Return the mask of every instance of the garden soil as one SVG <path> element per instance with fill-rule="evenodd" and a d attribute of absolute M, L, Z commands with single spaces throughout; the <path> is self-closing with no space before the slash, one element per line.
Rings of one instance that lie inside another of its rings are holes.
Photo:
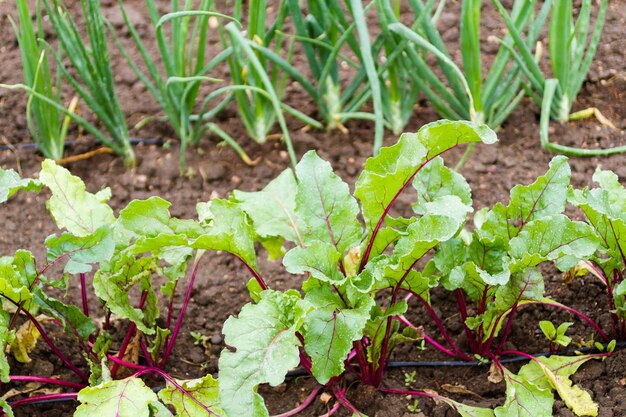
<path fill-rule="evenodd" d="M 239 141 L 258 164 L 247 167 L 230 148 L 216 146 L 215 138 L 209 138 L 187 155 L 184 175 L 180 176 L 178 146 L 166 124 L 157 121 L 140 130 L 131 132 L 133 136 L 170 141 L 171 146 L 137 145 L 138 167 L 127 171 L 119 158 L 105 154 L 67 165 L 73 174 L 80 176 L 92 192 L 108 186 L 112 191 L 111 205 L 118 211 L 132 200 L 158 195 L 172 203 L 172 214 L 186 219 L 195 217 L 195 203 L 227 195 L 234 189 L 249 191 L 260 189 L 289 165 L 287 154 L 279 140 L 257 145 L 248 140 L 233 107 L 221 113 L 218 123 Z M 176 378 L 187 379 L 217 372 L 217 358 L 224 345 L 221 333 L 222 323 L 249 301 L 245 285 L 249 277 L 243 267 L 232 258 L 222 254 L 208 254 L 203 260 L 185 325 L 167 370 Z M 611 2 L 602 39 L 592 70 L 574 105 L 574 111 L 594 106 L 616 125 L 616 130 L 601 125 L 594 118 L 551 127 L 551 139 L 560 143 L 591 148 L 626 144 L 626 78 L 625 41 L 626 9 L 622 0 Z M 538 134 L 538 107 L 525 99 L 498 133 L 500 141 L 494 145 L 477 147 L 461 171 L 472 187 L 475 209 L 508 199 L 508 190 L 517 183 L 529 183 L 545 171 L 553 155 L 541 149 Z M 504 385 L 488 382 L 488 367 L 421 367 L 389 370 L 384 386 L 405 389 L 405 374 L 415 371 L 411 389 L 429 389 L 471 405 L 496 406 L 504 402 Z M 298 156 L 315 148 L 352 187 L 372 149 L 373 125 L 361 121 L 347 124 L 348 133 L 308 130 L 293 120 L 289 122 Z M 9 255 L 19 248 L 31 250 L 43 264 L 45 236 L 58 232 L 45 209 L 46 194 L 20 193 L 1 207 L 0 255 Z M 0 151 L 0 166 L 17 170 L 25 176 L 35 176 L 40 169 L 41 155 L 22 145 L 33 141 L 26 127 L 24 93 L 0 90 L 0 143 L 13 149 Z M 622 350 L 605 360 L 588 361 L 573 378 L 600 404 L 600 417 L 626 416 L 626 352 Z M 419 400 L 420 411 L 410 412 L 407 407 L 415 399 L 384 394 L 349 380 L 348 399 L 370 417 L 449 416 L 457 415 L 450 407 L 427 400 Z M 555 270 L 547 269 L 545 275 L 548 295 L 587 314 L 608 327 L 604 289 L 588 277 L 578 278 L 567 284 Z M 593 332 L 576 318 L 540 307 L 528 307 L 522 310 L 512 329 L 510 345 L 528 352 L 544 352 L 548 347 L 537 326 L 539 320 L 574 321 L 572 332 L 575 343 L 588 342 Z M 159 108 L 115 49 L 111 59 L 121 101 L 131 127 L 144 117 L 158 114 Z M 0 83 L 21 83 L 19 50 L 7 16 L 17 17 L 13 0 L 0 0 Z M 284 412 L 298 405 L 316 385 L 310 377 L 291 378 L 278 387 L 261 388 L 272 415 Z M 589 186 L 595 167 L 614 170 L 622 179 L 626 179 L 626 156 L 621 155 L 601 158 L 570 159 L 573 186 Z M 12 364 L 13 373 L 72 378 L 65 367 L 40 344 L 30 364 Z M 461 326 L 455 312 L 455 301 L 446 293 L 435 291 L 432 298 L 450 331 L 461 339 Z M 71 416 L 76 402 L 33 405 L 16 409 L 16 416 Z M 299 285 L 301 278 L 285 275 L 279 263 L 261 260 L 260 268 L 272 288 L 287 288 Z M 452 47 L 458 45 L 458 4 L 452 4 L 439 20 L 445 41 Z M 124 1 L 130 15 L 153 52 L 147 14 L 141 0 Z M 447 360 L 432 349 L 421 350 L 416 346 L 406 346 L 394 354 L 403 360 Z M 424 100 L 417 105 L 407 132 L 438 118 Z M 287 87 L 286 101 L 315 117 L 314 105 L 294 86 Z M 104 13 L 122 34 L 125 45 L 131 45 L 113 0 L 102 0 Z M 335 400 L 324 394 L 299 415 L 320 416 L 333 406 Z M 78 154 L 98 147 L 75 128 L 69 135 L 80 144 L 67 149 L 67 155 Z M 485 40 L 489 34 L 501 35 L 499 17 L 488 7 L 482 25 Z M 81 360 L 72 340 L 64 338 L 59 330 L 50 326 L 51 335 L 64 351 Z M 49 387 L 24 384 L 2 385 L 2 395 L 11 387 L 25 395 L 51 391 Z M 421 306 L 411 303 L 409 317 L 435 335 Z M 554 416 L 574 416 L 561 401 L 555 401 Z M 459 151 L 446 155 L 447 164 L 452 164 L 461 156 Z M 487 60 L 495 52 L 495 44 L 485 43 Z M 392 145 L 397 138 L 387 132 L 385 144 Z M 190 334 L 195 331 L 204 336 L 199 344 Z M 70 291 L 67 298 L 79 303 L 78 295 Z M 163 382 L 155 380 L 147 382 L 156 387 Z M 212 76 L 228 76 L 225 70 Z M 86 109 L 81 109 L 85 117 L 91 117 Z M 348 415 L 342 410 L 336 416 Z"/>

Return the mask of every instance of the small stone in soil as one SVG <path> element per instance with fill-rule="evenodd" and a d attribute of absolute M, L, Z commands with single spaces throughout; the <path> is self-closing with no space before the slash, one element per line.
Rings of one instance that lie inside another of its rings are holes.
<path fill-rule="evenodd" d="M 217 345 L 221 343 L 222 341 L 222 336 L 217 334 L 212 336 L 211 335 L 210 341 L 212 344 Z"/>

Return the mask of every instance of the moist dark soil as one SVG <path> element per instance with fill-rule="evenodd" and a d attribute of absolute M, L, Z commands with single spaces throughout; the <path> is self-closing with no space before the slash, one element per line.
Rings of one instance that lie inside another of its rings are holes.
<path fill-rule="evenodd" d="M 290 165 L 286 151 L 278 140 L 258 145 L 246 138 L 245 131 L 233 107 L 220 114 L 219 124 L 239 141 L 253 159 L 260 158 L 257 166 L 246 166 L 230 148 L 216 146 L 216 138 L 209 138 L 187 154 L 185 176 L 179 174 L 177 142 L 170 147 L 137 145 L 137 168 L 127 171 L 119 158 L 104 154 L 68 165 L 73 174 L 80 176 L 92 193 L 108 185 L 112 190 L 111 204 L 117 211 L 133 200 L 158 195 L 171 202 L 173 216 L 195 218 L 195 203 L 228 195 L 233 189 L 258 190 Z M 223 346 L 221 324 L 249 301 L 245 285 L 249 275 L 234 259 L 213 253 L 203 261 L 186 321 L 167 369 L 176 378 L 187 379 L 217 372 L 217 358 Z M 564 144 L 590 148 L 626 145 L 626 62 L 624 58 L 626 9 L 616 0 L 610 4 L 603 36 L 592 70 L 574 105 L 574 111 L 595 106 L 618 128 L 608 128 L 591 119 L 551 127 L 551 140 Z M 498 132 L 499 144 L 477 147 L 461 171 L 473 188 L 475 209 L 508 199 L 509 188 L 519 183 L 529 183 L 545 171 L 553 155 L 539 147 L 537 106 L 525 99 Z M 488 382 L 488 367 L 424 367 L 391 369 L 383 385 L 403 389 L 406 372 L 416 371 L 411 389 L 430 389 L 471 405 L 492 406 L 503 404 L 504 385 Z M 348 133 L 307 130 L 293 119 L 289 124 L 298 156 L 315 148 L 352 187 L 372 149 L 373 125 L 363 122 L 348 123 Z M 0 254 L 9 255 L 19 248 L 31 250 L 43 264 L 45 237 L 57 231 L 43 204 L 47 196 L 21 193 L 0 208 L 3 232 L 0 236 Z M 41 155 L 21 145 L 32 141 L 26 126 L 25 110 L 26 96 L 19 92 L 0 90 L 0 143 L 14 148 L 0 152 L 0 166 L 19 170 L 24 176 L 35 176 L 40 169 Z M 626 352 L 618 351 L 604 361 L 590 361 L 573 377 L 600 405 L 600 416 L 626 416 Z M 544 270 L 548 296 L 583 312 L 609 329 L 604 288 L 588 278 L 578 278 L 568 285 L 555 270 Z M 410 413 L 407 407 L 414 399 L 383 394 L 353 382 L 347 395 L 351 403 L 371 417 L 452 416 L 456 413 L 444 405 L 420 399 L 421 412 Z M 593 333 L 585 324 L 568 315 L 539 307 L 523 308 L 512 329 L 510 345 L 528 352 L 544 352 L 548 347 L 537 326 L 539 320 L 574 321 L 572 332 L 575 342 L 588 341 Z M 113 47 L 111 60 L 121 101 L 131 127 L 144 116 L 159 114 L 158 106 Z M 21 83 L 19 50 L 6 16 L 17 18 L 13 1 L 0 1 L 0 51 L 3 62 L 0 66 L 0 83 Z M 261 388 L 271 413 L 282 413 L 302 403 L 316 383 L 310 378 L 291 378 L 277 388 Z M 577 187 L 589 185 L 596 166 L 615 171 L 621 178 L 626 178 L 626 156 L 620 155 L 601 158 L 571 158 L 572 182 Z M 40 342 L 29 364 L 12 363 L 12 374 L 33 374 L 74 379 L 65 366 Z M 454 298 L 436 290 L 432 298 L 451 334 L 462 338 Z M 267 262 L 261 253 L 260 268 L 271 287 L 286 288 L 299 285 L 300 279 L 284 274 L 279 261 Z M 16 416 L 70 416 L 77 404 L 73 402 L 25 406 L 16 410 Z M 457 47 L 459 5 L 451 3 L 439 22 L 445 41 L 452 47 Z M 124 1 L 131 17 L 154 54 L 148 18 L 141 0 Z M 399 349 L 394 359 L 419 361 L 448 359 L 432 349 L 420 350 L 418 345 Z M 413 131 L 438 117 L 424 100 L 417 105 L 407 131 Z M 174 134 L 164 123 L 154 122 L 131 135 L 168 141 Z M 314 105 L 294 86 L 288 86 L 286 100 L 315 117 Z M 124 45 L 131 46 L 114 1 L 103 0 L 104 13 L 122 34 Z M 80 353 L 58 328 L 49 327 L 50 334 L 63 351 L 80 362 Z M 69 136 L 80 143 L 67 149 L 68 155 L 84 152 L 98 146 L 76 129 Z M 489 7 L 482 21 L 483 37 L 499 32 L 502 23 Z M 317 416 L 325 413 L 335 404 L 321 396 L 300 415 Z M 0 394 L 16 388 L 23 396 L 37 394 L 50 387 L 20 384 L 3 384 Z M 435 335 L 424 310 L 411 303 L 409 317 Z M 554 416 L 574 416 L 558 399 L 554 407 Z M 191 331 L 207 336 L 205 345 L 195 345 Z M 459 159 L 461 150 L 446 156 L 449 165 Z M 387 132 L 385 144 L 393 144 L 397 138 Z M 490 44 L 484 46 L 487 58 L 495 52 Z M 224 68 L 211 76 L 229 76 Z M 68 299 L 78 302 L 78 294 L 68 293 Z M 148 381 L 157 387 L 161 381 Z M 183 301 L 176 299 L 177 310 Z M 344 410 L 335 415 L 348 415 Z M 71 11 L 79 11 L 75 3 Z"/>

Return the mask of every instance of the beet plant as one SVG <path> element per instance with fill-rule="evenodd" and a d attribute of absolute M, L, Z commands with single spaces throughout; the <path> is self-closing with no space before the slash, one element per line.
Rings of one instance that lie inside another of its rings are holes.
<path fill-rule="evenodd" d="M 598 241 L 592 228 L 585 223 L 572 221 L 564 215 L 570 178 L 570 170 L 565 157 L 555 157 L 550 164 L 549 170 L 532 184 L 526 186 L 518 185 L 512 189 L 508 206 L 498 202 L 492 209 L 483 209 L 474 214 L 474 231 L 462 234 L 439 245 L 433 261 L 443 287 L 454 294 L 471 353 L 486 358 L 502 354 L 514 320 L 520 308 L 527 305 L 538 304 L 563 309 L 579 317 L 590 325 L 604 341 L 609 338 L 594 321 L 577 311 L 545 297 L 543 276 L 537 267 L 545 261 L 555 261 L 558 268 L 565 271 L 595 252 Z M 430 305 L 418 294 L 413 294 L 425 307 L 436 323 L 442 323 Z M 467 356 L 455 347 L 453 351 L 461 357 Z M 445 329 L 439 325 L 441 331 L 445 336 Z M 474 304 L 473 309 L 468 308 L 470 303 Z"/>
<path fill-rule="evenodd" d="M 19 250 L 12 256 L 0 257 L 0 295 L 2 302 L 0 313 L 0 380 L 2 384 L 29 381 L 82 390 L 24 398 L 0 404 L 6 414 L 12 415 L 11 408 L 42 401 L 78 398 L 81 403 L 75 416 L 99 415 L 129 415 L 140 410 L 146 415 L 171 415 L 164 404 L 171 405 L 183 416 L 221 413 L 220 408 L 211 405 L 217 401 L 217 382 L 209 375 L 193 381 L 177 381 L 164 370 L 179 336 L 203 255 L 210 249 L 227 250 L 246 262 L 250 268 L 255 269 L 253 233 L 243 212 L 232 203 L 218 200 L 203 208 L 200 220 L 183 220 L 172 217 L 169 212 L 170 203 L 158 197 L 132 201 L 115 216 L 107 201 L 111 196 L 109 188 L 90 194 L 81 180 L 50 160 L 45 160 L 38 179 L 22 179 L 12 170 L 0 170 L 0 202 L 4 202 L 19 190 L 39 191 L 45 186 L 52 194 L 45 205 L 62 233 L 45 238 L 46 259 L 42 266 L 29 251 Z M 30 362 L 28 355 L 40 338 L 76 377 L 74 381 L 34 375 L 17 375 L 11 372 L 6 349 L 20 362 Z M 72 360 L 49 335 L 51 324 L 62 326 L 67 336 L 73 339 L 84 360 Z M 139 377 L 147 374 L 159 376 L 167 380 L 167 386 L 155 394 Z M 80 294 L 78 306 L 66 302 L 66 298 L 57 296 L 58 290 Z M 183 289 L 183 303 L 179 310 L 174 307 L 174 295 Z M 120 341 L 112 337 L 114 327 L 123 332 Z M 224 223 L 212 223 L 213 215 L 229 219 Z"/>
<path fill-rule="evenodd" d="M 626 189 L 620 184 L 618 176 L 614 172 L 598 169 L 593 176 L 593 181 L 599 184 L 598 188 L 586 188 L 582 190 L 571 190 L 570 201 L 582 210 L 588 223 L 596 235 L 600 243 L 597 253 L 588 259 L 579 263 L 575 269 L 576 273 L 588 271 L 605 285 L 612 324 L 612 336 L 623 341 L 626 337 L 626 283 L 624 279 L 624 272 L 626 268 Z"/>

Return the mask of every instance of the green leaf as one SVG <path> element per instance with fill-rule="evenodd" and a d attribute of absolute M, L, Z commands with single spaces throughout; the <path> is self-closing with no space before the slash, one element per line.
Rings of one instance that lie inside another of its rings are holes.
<path fill-rule="evenodd" d="M 256 261 L 256 254 L 254 244 L 254 231 L 248 220 L 247 216 L 237 204 L 225 200 L 215 199 L 206 204 L 200 205 L 198 209 L 202 214 L 204 222 L 209 219 L 211 223 L 206 232 L 197 238 L 190 246 L 196 249 L 213 250 L 223 250 L 232 254 L 239 258 L 249 266 L 255 270 L 257 266 Z"/>
<path fill-rule="evenodd" d="M 586 259 L 596 251 L 599 242 L 592 228 L 585 223 L 572 221 L 562 214 L 536 219 L 528 224 L 521 233 L 510 241 L 510 254 L 515 260 L 510 267 L 511 271 L 515 272 L 527 267 L 535 266 L 547 260 L 558 260 L 562 270 L 568 270 L 582 259 Z"/>
<path fill-rule="evenodd" d="M 47 295 L 42 291 L 35 291 L 36 296 L 35 303 L 39 306 L 41 310 L 58 320 L 63 324 L 65 331 L 76 336 L 84 341 L 88 340 L 89 336 L 96 332 L 97 329 L 91 318 L 85 316 L 81 310 L 76 305 L 67 305 L 62 302 Z"/>
<path fill-rule="evenodd" d="M 154 402 L 158 401 L 158 397 L 150 388 L 146 386 L 142 380 L 136 377 L 130 377 L 122 380 L 114 380 L 108 381 L 96 386 L 82 389 L 78 394 L 78 401 L 81 403 L 74 413 L 74 417 L 91 417 L 96 416 L 109 417 L 151 417 L 151 411 L 149 405 Z"/>
<path fill-rule="evenodd" d="M 73 235 L 69 233 L 64 233 L 60 236 L 51 236 L 46 239 L 45 243 L 48 248 L 47 255 L 47 262 L 52 262 L 63 257 L 67 258 L 64 270 L 65 273 L 73 274 L 86 273 L 92 270 L 93 264 L 110 259 L 114 253 L 115 243 L 110 227 L 103 226 L 91 234 L 81 237 Z"/>
<path fill-rule="evenodd" d="M 494 413 L 496 417 L 551 417 L 554 399 L 550 390 L 541 388 L 536 386 L 520 376 L 514 374 L 504 368 L 501 367 L 506 385 L 506 396 L 505 403 L 501 406 L 495 408 Z"/>
<path fill-rule="evenodd" d="M 539 322 L 539 326 L 541 330 L 548 340 L 552 341 L 555 340 L 556 336 L 556 329 L 553 323 L 549 321 L 545 320 L 543 320 Z"/>
<path fill-rule="evenodd" d="M 339 264 L 340 254 L 332 244 L 320 241 L 314 241 L 306 247 L 295 247 L 286 254 L 283 260 L 283 264 L 288 272 L 296 274 L 303 274 L 307 272 L 313 277 L 319 280 L 331 283 L 336 285 L 340 285 L 344 283 L 346 278 L 339 269 Z"/>
<path fill-rule="evenodd" d="M 362 234 L 362 229 L 358 220 L 359 208 L 357 203 L 350 193 L 348 185 L 335 175 L 329 163 L 319 158 L 314 151 L 309 151 L 302 158 L 296 167 L 296 176 L 298 180 L 296 200 L 296 212 L 305 228 L 302 238 L 306 244 L 319 240 L 333 245 L 342 257 L 349 247 L 360 241 Z"/>
<path fill-rule="evenodd" d="M 468 183 L 461 174 L 445 166 L 442 157 L 437 157 L 420 170 L 413 181 L 413 185 L 417 191 L 417 203 L 413 205 L 414 210 L 422 215 L 423 211 L 422 207 L 424 203 L 433 202 L 445 196 L 457 196 L 464 205 L 471 207 L 472 203 L 471 190 Z"/>
<path fill-rule="evenodd" d="M 455 122 L 444 120 L 425 125 L 415 134 L 404 133 L 396 145 L 382 149 L 378 156 L 369 158 L 366 163 L 365 167 L 356 184 L 355 196 L 360 200 L 367 229 L 371 233 L 389 212 L 391 206 L 398 196 L 415 177 L 425 164 L 447 150 L 461 144 L 475 142 L 494 143 L 497 139 L 494 132 L 486 126 L 462 121 Z"/>
<path fill-rule="evenodd" d="M 555 389 L 561 398 L 572 411 L 578 416 L 598 416 L 598 405 L 594 403 L 588 392 L 573 384 L 569 377 L 575 373 L 581 365 L 594 357 L 590 356 L 579 356 L 573 357 L 552 356 L 538 358 L 521 368 L 520 375 L 543 389 Z"/>
<path fill-rule="evenodd" d="M 571 172 L 565 156 L 558 156 L 553 158 L 545 175 L 541 176 L 532 184 L 527 186 L 517 185 L 511 190 L 509 204 L 505 206 L 498 202 L 488 214 L 485 222 L 480 227 L 481 236 L 488 236 L 492 238 L 507 237 L 511 239 L 518 235 L 524 228 L 528 224 L 534 220 L 559 214 L 564 211 Z"/>
<path fill-rule="evenodd" d="M 96 294 L 115 315 L 130 320 L 136 324 L 138 329 L 147 334 L 154 334 L 154 323 L 149 319 L 159 315 L 154 310 L 158 308 L 148 303 L 143 309 L 135 308 L 131 303 L 129 295 L 130 289 L 136 285 L 140 286 L 141 290 L 152 292 L 152 274 L 158 267 L 154 258 L 135 258 L 131 256 L 121 254 L 120 256 L 112 260 L 110 264 L 102 266 L 96 273 L 93 280 L 94 290 Z"/>
<path fill-rule="evenodd" d="M 115 220 L 112 208 L 101 200 L 103 194 L 95 195 L 86 191 L 85 185 L 80 178 L 71 175 L 69 171 L 50 160 L 45 160 L 42 164 L 42 169 L 39 180 L 51 190 L 52 196 L 47 202 L 47 207 L 59 228 L 65 228 L 74 235 L 80 237 L 92 234 L 101 227 L 113 224 Z"/>
<path fill-rule="evenodd" d="M 13 266 L 12 262 L 13 258 L 9 257 L 2 257 L 0 260 L 0 295 L 4 298 L 11 300 L 13 303 L 20 304 L 26 309 L 30 311 L 32 309 L 33 305 L 32 301 L 33 295 L 27 286 L 23 285 L 18 275 Z M 5 303 L 6 299 L 1 302 Z"/>
<path fill-rule="evenodd" d="M 304 347 L 312 362 L 312 372 L 319 383 L 325 384 L 333 377 L 341 374 L 344 370 L 344 361 L 347 357 L 352 347 L 353 341 L 362 339 L 365 325 L 370 316 L 370 311 L 375 302 L 368 294 L 362 295 L 352 309 L 346 305 L 335 291 L 329 285 L 310 290 L 304 298 L 315 308 L 304 318 Z"/>
<path fill-rule="evenodd" d="M 127 207 L 120 211 L 118 222 L 123 228 L 132 233 L 134 237 L 155 237 L 162 234 L 169 235 L 176 235 L 178 234 L 189 237 L 198 237 L 203 231 L 202 227 L 196 222 L 191 220 L 183 220 L 171 217 L 169 209 L 171 203 L 157 196 L 153 196 L 146 200 L 135 200 L 130 202 Z"/>
<path fill-rule="evenodd" d="M 453 408 L 463 417 L 494 417 L 494 410 L 487 408 L 483 408 L 479 407 L 471 406 L 451 400 L 445 399 L 444 401 Z"/>
<path fill-rule="evenodd" d="M 218 394 L 218 382 L 209 373 L 206 377 L 185 381 L 175 380 L 185 390 L 185 394 L 168 382 L 167 387 L 158 392 L 158 396 L 165 404 L 173 406 L 176 411 L 176 417 L 198 417 L 211 415 L 204 407 L 219 415 L 225 414 L 219 405 Z M 202 407 L 195 401 L 190 396 L 194 398 L 204 406 Z"/>
<path fill-rule="evenodd" d="M 9 382 L 10 367 L 5 353 L 7 348 L 13 341 L 15 337 L 15 332 L 8 329 L 9 321 L 9 314 L 0 308 L 0 382 L 5 383 Z"/>
<path fill-rule="evenodd" d="M 17 172 L 12 169 L 6 170 L 0 168 L 0 203 L 4 203 L 17 192 L 21 190 L 28 191 L 40 192 L 43 185 L 39 180 L 28 178 L 22 179 Z"/>
<path fill-rule="evenodd" d="M 6 400 L 2 399 L 0 399 L 0 410 L 4 412 L 7 415 L 4 417 L 15 417 L 13 412 L 10 406 Z M 0 353 L 0 356 L 4 355 Z M 7 381 L 2 381 L 5 382 L 9 382 Z"/>
<path fill-rule="evenodd" d="M 231 317 L 226 320 L 223 329 L 226 344 L 237 350 L 233 351 L 226 349 L 222 351 L 219 361 L 220 376 L 219 381 L 219 398 L 222 408 L 228 415 L 246 417 L 261 417 L 269 415 L 262 398 L 256 391 L 259 384 L 266 383 L 275 386 L 283 382 L 287 372 L 299 364 L 299 350 L 300 342 L 296 336 L 296 332 L 301 325 L 304 314 L 303 305 L 298 295 L 291 293 L 282 293 L 266 289 L 261 295 L 261 299 L 258 304 L 248 304 L 243 307 L 238 318 Z"/>
<path fill-rule="evenodd" d="M 303 240 L 301 235 L 303 228 L 301 221 L 295 214 L 297 185 L 292 169 L 286 169 L 276 178 L 269 183 L 263 190 L 256 192 L 245 192 L 234 190 L 233 196 L 253 222 L 255 232 L 262 238 L 278 236 L 303 246 Z"/>

